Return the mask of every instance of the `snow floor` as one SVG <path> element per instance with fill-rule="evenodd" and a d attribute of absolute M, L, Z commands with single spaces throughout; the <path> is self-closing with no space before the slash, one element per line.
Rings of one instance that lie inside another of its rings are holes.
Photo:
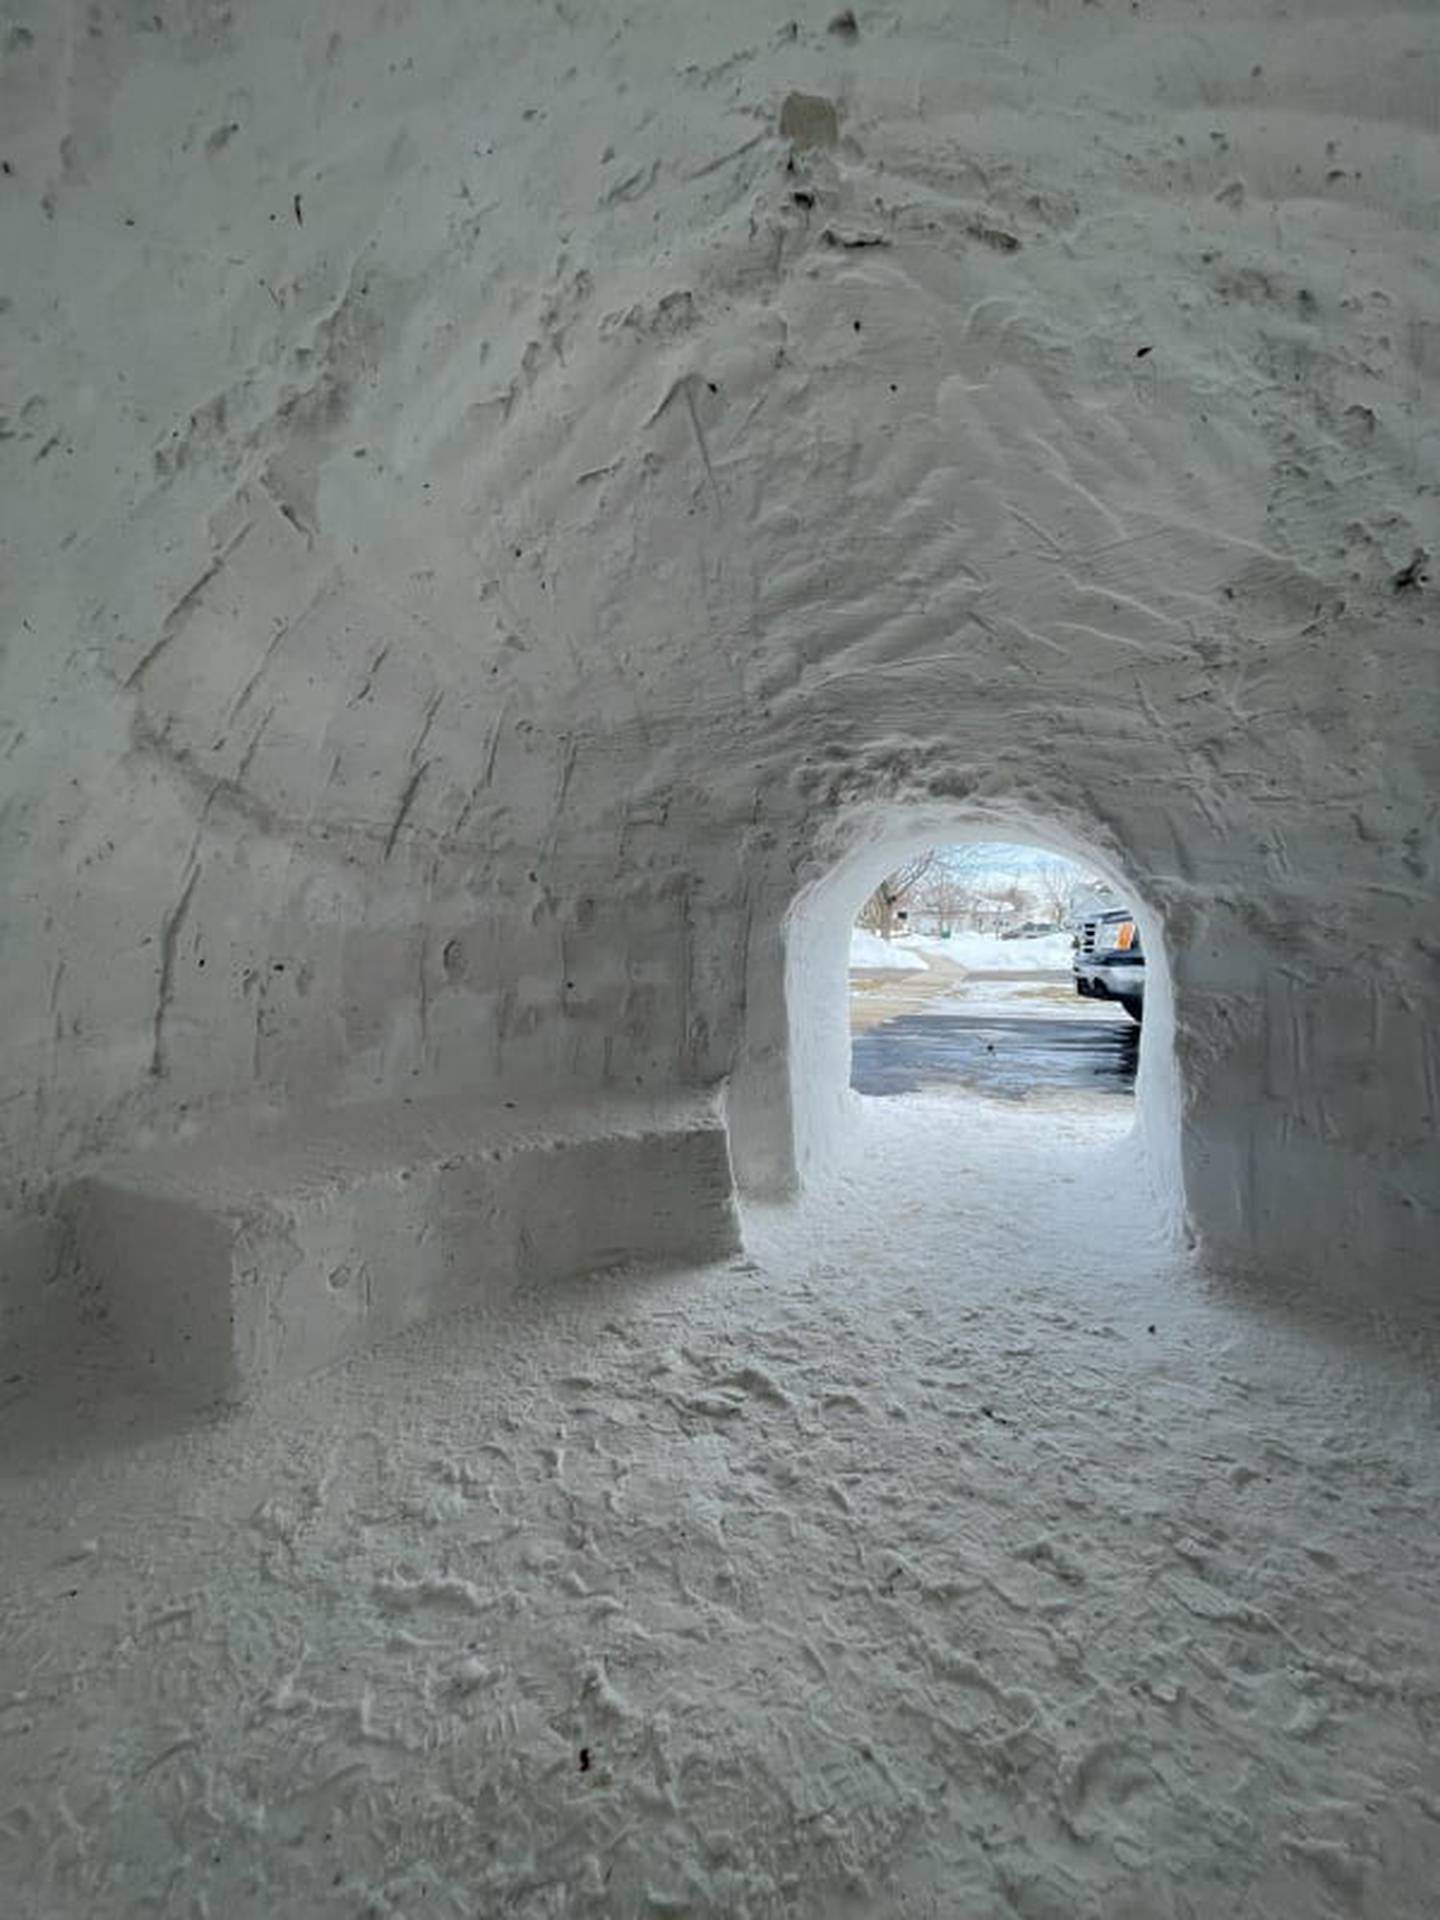
<path fill-rule="evenodd" d="M 1298 1303 L 1205 1277 L 1165 1244 L 1125 1137 L 1129 1106 L 1095 1099 L 1041 1112 L 937 1095 L 857 1103 L 854 1159 L 802 1206 L 751 1214 L 748 1257 L 700 1273 L 607 1276 L 543 1292 L 504 1319 L 452 1318 L 225 1420 L 168 1432 L 153 1410 L 95 1405 L 59 1429 L 50 1403 L 25 1394 L 0 1417 L 4 1561 L 0 1648 L 0 1878 L 13 1916 L 266 1916 L 983 1916 L 1093 1920 L 1432 1920 L 1440 1877 L 1440 1458 L 1433 1355 L 1400 1327 L 1330 1324 Z"/>

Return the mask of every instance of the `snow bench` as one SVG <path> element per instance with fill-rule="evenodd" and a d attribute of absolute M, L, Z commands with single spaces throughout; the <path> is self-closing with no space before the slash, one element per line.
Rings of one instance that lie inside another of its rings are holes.
<path fill-rule="evenodd" d="M 620 1264 L 681 1265 L 723 1258 L 740 1244 L 723 1117 L 708 1100 L 675 1099 L 659 1103 L 615 1103 L 564 1115 L 500 1113 L 456 1101 L 373 1106 L 209 1136 L 202 1142 L 141 1156 L 97 1170 L 70 1188 L 69 1207 L 79 1260 L 128 1352 L 166 1391 L 188 1400 L 244 1399 L 271 1382 L 295 1378 L 369 1342 L 460 1305 L 496 1301 L 527 1282 L 561 1279 Z"/>

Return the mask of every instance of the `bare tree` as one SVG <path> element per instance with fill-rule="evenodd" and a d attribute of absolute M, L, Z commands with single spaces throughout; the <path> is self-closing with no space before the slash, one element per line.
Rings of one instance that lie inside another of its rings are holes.
<path fill-rule="evenodd" d="M 862 907 L 858 916 L 858 925 L 888 940 L 892 938 L 900 915 L 909 911 L 909 905 L 928 876 L 934 871 L 938 857 L 936 850 L 930 850 L 913 857 L 883 880 Z"/>
<path fill-rule="evenodd" d="M 1031 891 L 1017 879 L 1009 879 L 986 890 L 981 900 L 981 914 L 988 920 L 990 933 L 998 934 L 1030 910 L 1033 898 Z"/>
<path fill-rule="evenodd" d="M 981 901 L 980 879 L 985 869 L 984 857 L 977 846 L 963 844 L 938 850 L 934 869 L 919 893 L 919 906 L 933 920 L 937 931 L 970 924 L 977 918 Z"/>
<path fill-rule="evenodd" d="M 1057 859 L 1040 863 L 1033 872 L 1033 883 L 1043 917 L 1059 926 L 1074 917 L 1083 896 L 1092 890 L 1080 870 L 1069 862 Z"/>
<path fill-rule="evenodd" d="M 920 907 L 935 922 L 935 930 L 942 932 L 966 922 L 972 913 L 976 895 L 973 883 L 942 866 L 927 882 L 919 898 Z"/>
<path fill-rule="evenodd" d="M 928 850 L 911 858 L 884 879 L 861 908 L 856 924 L 890 941 L 904 923 L 920 916 L 937 931 L 968 926 L 996 935 L 1031 914 L 1061 925 L 1073 918 L 1096 892 L 1097 883 L 1071 862 L 1058 858 L 1043 860 L 1019 874 L 995 872 L 993 847 L 967 843 Z"/>
<path fill-rule="evenodd" d="M 915 916 L 923 915 L 939 929 L 976 922 L 984 899 L 980 883 L 989 866 L 979 845 L 963 844 L 930 850 L 916 856 L 886 877 L 860 910 L 857 924 L 888 939 L 893 937 L 903 916 L 913 922 Z"/>

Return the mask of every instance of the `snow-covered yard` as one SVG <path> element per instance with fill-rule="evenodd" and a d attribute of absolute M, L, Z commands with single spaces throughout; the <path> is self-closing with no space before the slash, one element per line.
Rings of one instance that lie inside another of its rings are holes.
<path fill-rule="evenodd" d="M 1435 1718 L 1440 1695 L 1440 1444 L 1414 1348 L 1313 1323 L 1298 1304 L 1204 1281 L 1166 1243 L 1131 1164 L 1123 1111 L 1025 1112 L 934 1097 L 865 1103 L 849 1160 L 804 1206 L 751 1214 L 748 1257 L 708 1272 L 603 1278 L 533 1297 L 517 1315 L 442 1322 L 226 1421 L 186 1432 L 95 1417 L 58 1456 L 13 1406 L 0 1433 L 7 1582 L 0 1716 L 6 1779 L 0 1849 L 8 1912 L 52 1918 L 157 1914 L 300 1920 L 322 1915 L 1024 1916 L 1024 1920 L 1430 1920 L 1440 1864 Z"/>
<path fill-rule="evenodd" d="M 875 933 L 856 927 L 851 931 L 849 966 L 854 971 L 877 972 L 900 972 L 923 971 L 929 966 L 922 953 L 899 941 L 887 941 Z"/>
<path fill-rule="evenodd" d="M 902 935 L 889 942 L 858 927 L 851 934 L 850 968 L 865 971 L 916 969 L 928 965 L 934 956 L 970 971 L 1052 971 L 1069 969 L 1073 948 L 1069 934 L 1007 939 L 969 931 L 957 932 L 948 939 L 921 935 Z"/>

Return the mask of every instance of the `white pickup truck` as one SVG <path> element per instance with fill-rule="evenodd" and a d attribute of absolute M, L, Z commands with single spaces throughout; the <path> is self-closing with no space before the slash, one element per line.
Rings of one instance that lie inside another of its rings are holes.
<path fill-rule="evenodd" d="M 1074 937 L 1073 970 L 1077 992 L 1082 996 L 1117 1001 L 1136 1023 L 1144 1020 L 1145 964 L 1139 928 L 1128 908 L 1094 910 L 1081 919 Z"/>

